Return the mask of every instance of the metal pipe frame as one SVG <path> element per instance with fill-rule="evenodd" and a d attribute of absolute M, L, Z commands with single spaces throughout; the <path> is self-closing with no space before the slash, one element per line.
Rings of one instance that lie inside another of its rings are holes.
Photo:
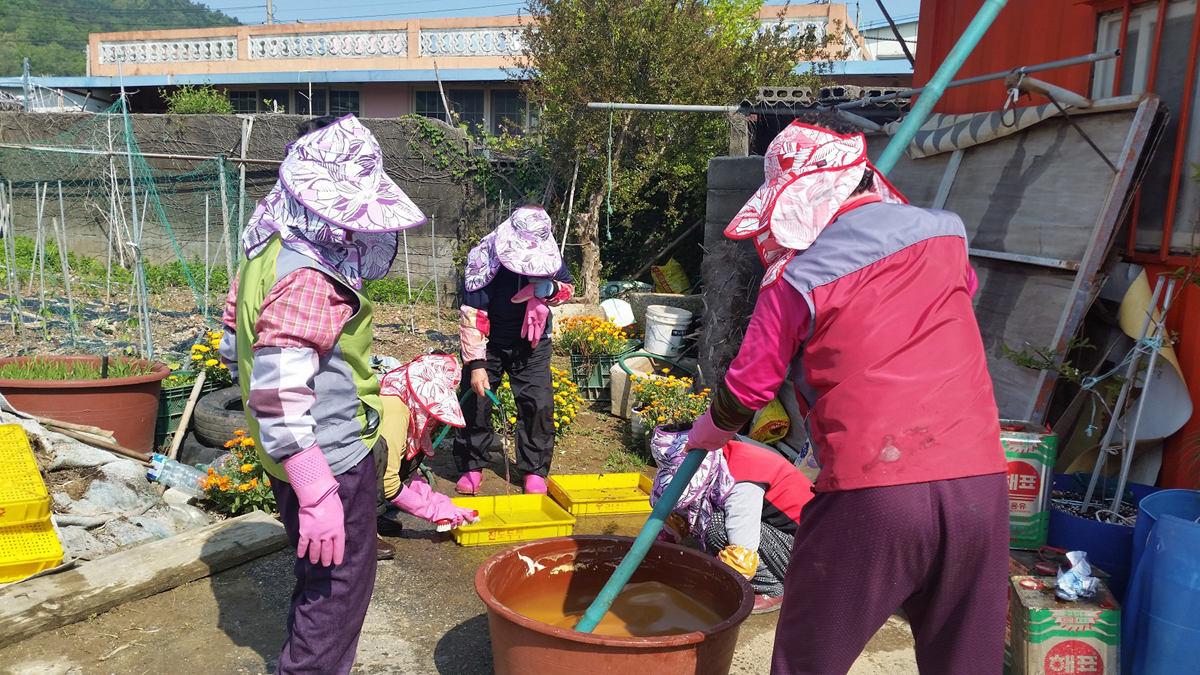
<path fill-rule="evenodd" d="M 1134 184 L 1139 160 L 1151 139 L 1150 134 L 1155 129 L 1161 103 L 1159 96 L 1148 94 L 1143 96 L 1134 114 L 1128 135 L 1116 162 L 1119 170 L 1114 177 L 1093 229 L 1092 238 L 1085 252 L 1071 289 L 1071 301 L 1064 312 L 1056 329 L 1052 344 L 1048 346 L 1061 355 L 1065 352 L 1068 340 L 1073 336 L 1103 281 L 1100 271 L 1124 209 L 1125 198 Z M 1041 424 L 1044 420 L 1056 381 L 1055 375 L 1043 369 L 1039 374 L 1034 396 L 1025 418 Z"/>
<path fill-rule="evenodd" d="M 604 102 L 587 102 L 586 108 L 596 110 L 622 110 L 672 112 L 718 113 L 767 114 L 792 114 L 792 110 L 760 110 L 752 106 L 736 105 L 694 105 Z M 947 89 L 998 80 L 1002 80 L 1013 73 L 1032 73 L 1092 63 L 1117 58 L 1123 52 L 1119 49 L 1103 52 L 1098 52 L 1081 56 L 1029 66 L 953 81 L 946 85 Z M 927 87 L 916 88 L 838 104 L 832 107 L 839 109 L 847 109 L 885 102 L 899 98 L 905 98 L 922 93 Z"/>
<path fill-rule="evenodd" d="M 4 143 L 0 143 L 0 149 L 24 150 L 57 153 L 66 153 L 118 157 L 127 157 L 129 152 L 57 147 Z M 214 161 L 222 156 L 213 156 L 183 155 L 161 153 L 136 153 L 145 158 L 150 158 L 183 161 Z M 225 158 L 225 161 L 238 164 L 247 164 L 280 165 L 283 161 L 249 158 Z"/>

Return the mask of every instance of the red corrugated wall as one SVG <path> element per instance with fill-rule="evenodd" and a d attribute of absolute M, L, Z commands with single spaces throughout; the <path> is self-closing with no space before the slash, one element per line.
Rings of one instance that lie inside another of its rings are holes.
<path fill-rule="evenodd" d="M 956 76 L 958 79 L 1087 54 L 1094 49 L 1096 28 L 1096 5 L 1116 7 L 1120 3 L 1090 0 L 1010 0 Z M 1200 289 L 1189 287 L 1170 316 L 1169 327 L 1182 333 L 1176 347 L 1197 413 L 1181 432 L 1168 440 L 1160 483 L 1164 487 L 1200 489 L 1200 480 L 1188 463 L 1195 454 L 1192 444 L 1200 429 L 1200 343 L 1195 330 L 1200 323 Z M 920 10 L 919 41 L 914 72 L 914 87 L 926 84 L 982 5 L 984 0 L 922 0 Z M 1001 83 L 995 82 L 948 90 L 938 104 L 936 111 L 947 113 L 966 113 L 997 109 L 1003 105 L 1006 94 Z M 1039 73 L 1035 77 L 1086 95 L 1090 92 L 1091 65 Z M 1154 274 L 1175 269 L 1170 267 L 1150 266 L 1147 273 Z"/>
<path fill-rule="evenodd" d="M 1077 0 L 1010 0 L 958 73 L 955 80 L 1087 54 L 1094 48 L 1096 27 L 1095 10 Z M 983 0 L 921 0 L 919 23 L 919 42 L 914 70 L 914 86 L 925 85 L 983 4 Z M 969 113 L 1001 108 L 1007 95 L 1000 81 L 947 90 L 935 110 L 946 113 Z M 1037 78 L 1086 95 L 1090 88 L 1090 64 L 1040 73 Z"/>

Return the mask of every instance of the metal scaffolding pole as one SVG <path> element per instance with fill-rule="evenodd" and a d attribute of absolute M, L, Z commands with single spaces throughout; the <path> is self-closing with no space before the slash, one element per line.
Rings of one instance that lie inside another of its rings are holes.
<path fill-rule="evenodd" d="M 760 109 L 747 105 L 696 105 L 596 102 L 590 102 L 586 104 L 589 109 L 602 110 L 625 110 L 671 112 L 765 114 L 788 115 L 793 114 L 793 110 Z M 1116 58 L 1121 55 L 1121 50 L 1104 51 L 1041 64 L 1020 67 L 1009 70 L 953 81 L 946 85 L 946 89 L 1004 79 L 1012 73 L 1032 73 L 1092 63 Z M 885 102 L 899 98 L 906 98 L 920 94 L 925 91 L 926 86 L 838 104 L 831 107 L 842 110 Z"/>

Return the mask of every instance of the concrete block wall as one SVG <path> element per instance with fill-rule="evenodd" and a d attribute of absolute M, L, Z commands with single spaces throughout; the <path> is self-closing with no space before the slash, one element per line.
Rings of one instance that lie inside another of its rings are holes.
<path fill-rule="evenodd" d="M 470 176 L 459 175 L 432 158 L 457 151 L 431 148 L 420 132 L 420 121 L 409 119 L 363 119 L 363 123 L 375 133 L 384 152 L 385 170 L 432 221 L 408 231 L 409 266 L 415 285 L 425 285 L 433 278 L 435 265 L 432 254 L 436 248 L 436 272 L 444 300 L 452 300 L 461 271 L 456 268 L 460 238 L 479 217 L 482 198 Z M 34 184 L 49 183 L 51 194 L 43 226 L 50 232 L 49 216 L 58 214 L 56 182 L 64 181 L 69 249 L 104 261 L 108 246 L 108 158 L 99 155 L 72 166 L 66 159 L 69 155 L 0 149 L 0 181 L 13 184 L 13 206 L 16 234 L 33 237 L 36 231 Z M 219 247 L 222 232 L 218 184 L 211 169 L 206 175 L 187 175 L 202 164 L 194 161 L 146 158 L 148 165 L 177 179 L 159 183 L 163 212 L 185 260 L 204 257 L 206 236 L 204 196 L 210 197 L 208 233 L 211 260 L 220 267 L 225 263 L 224 249 Z M 246 124 L 240 115 L 158 115 L 134 114 L 130 121 L 141 153 L 238 157 Z M 123 118 L 81 113 L 71 114 L 0 112 L 0 143 L 50 145 L 103 151 L 106 138 L 105 127 L 111 122 L 119 133 Z M 256 115 L 250 129 L 246 157 L 259 159 L 282 160 L 285 146 L 295 138 L 297 124 L 306 118 L 292 115 Z M 232 177 L 227 185 L 231 230 L 244 223 L 277 180 L 278 167 L 270 164 L 248 164 L 240 215 L 236 165 L 231 165 Z M 177 258 L 171 236 L 151 211 L 141 245 L 148 262 L 159 264 Z M 462 131 L 431 120 L 442 128 L 448 143 L 460 152 L 471 152 L 470 141 Z M 118 193 L 128 199 L 128 173 L 118 172 Z M 405 274 L 403 249 L 392 268 L 392 275 Z M 125 157 L 117 156 L 117 167 L 124 166 Z M 431 241 L 436 218 L 436 244 Z"/>

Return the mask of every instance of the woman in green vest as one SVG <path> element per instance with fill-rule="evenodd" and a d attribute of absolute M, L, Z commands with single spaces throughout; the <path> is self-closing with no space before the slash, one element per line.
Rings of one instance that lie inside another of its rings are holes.
<path fill-rule="evenodd" d="M 246 256 L 227 302 L 221 356 L 239 378 L 249 428 L 268 473 L 284 526 L 297 553 L 295 590 L 288 620 L 289 632 L 275 671 L 281 675 L 304 673 L 349 674 L 375 580 L 378 478 L 388 445 L 380 436 L 382 406 L 379 382 L 369 366 L 373 305 L 361 292 L 362 280 L 385 277 L 397 252 L 399 231 L 425 223 L 425 217 L 384 171 L 382 152 L 376 138 L 351 115 L 338 119 L 315 120 L 314 127 L 289 146 L 275 186 L 259 205 L 246 227 L 242 242 Z"/>

